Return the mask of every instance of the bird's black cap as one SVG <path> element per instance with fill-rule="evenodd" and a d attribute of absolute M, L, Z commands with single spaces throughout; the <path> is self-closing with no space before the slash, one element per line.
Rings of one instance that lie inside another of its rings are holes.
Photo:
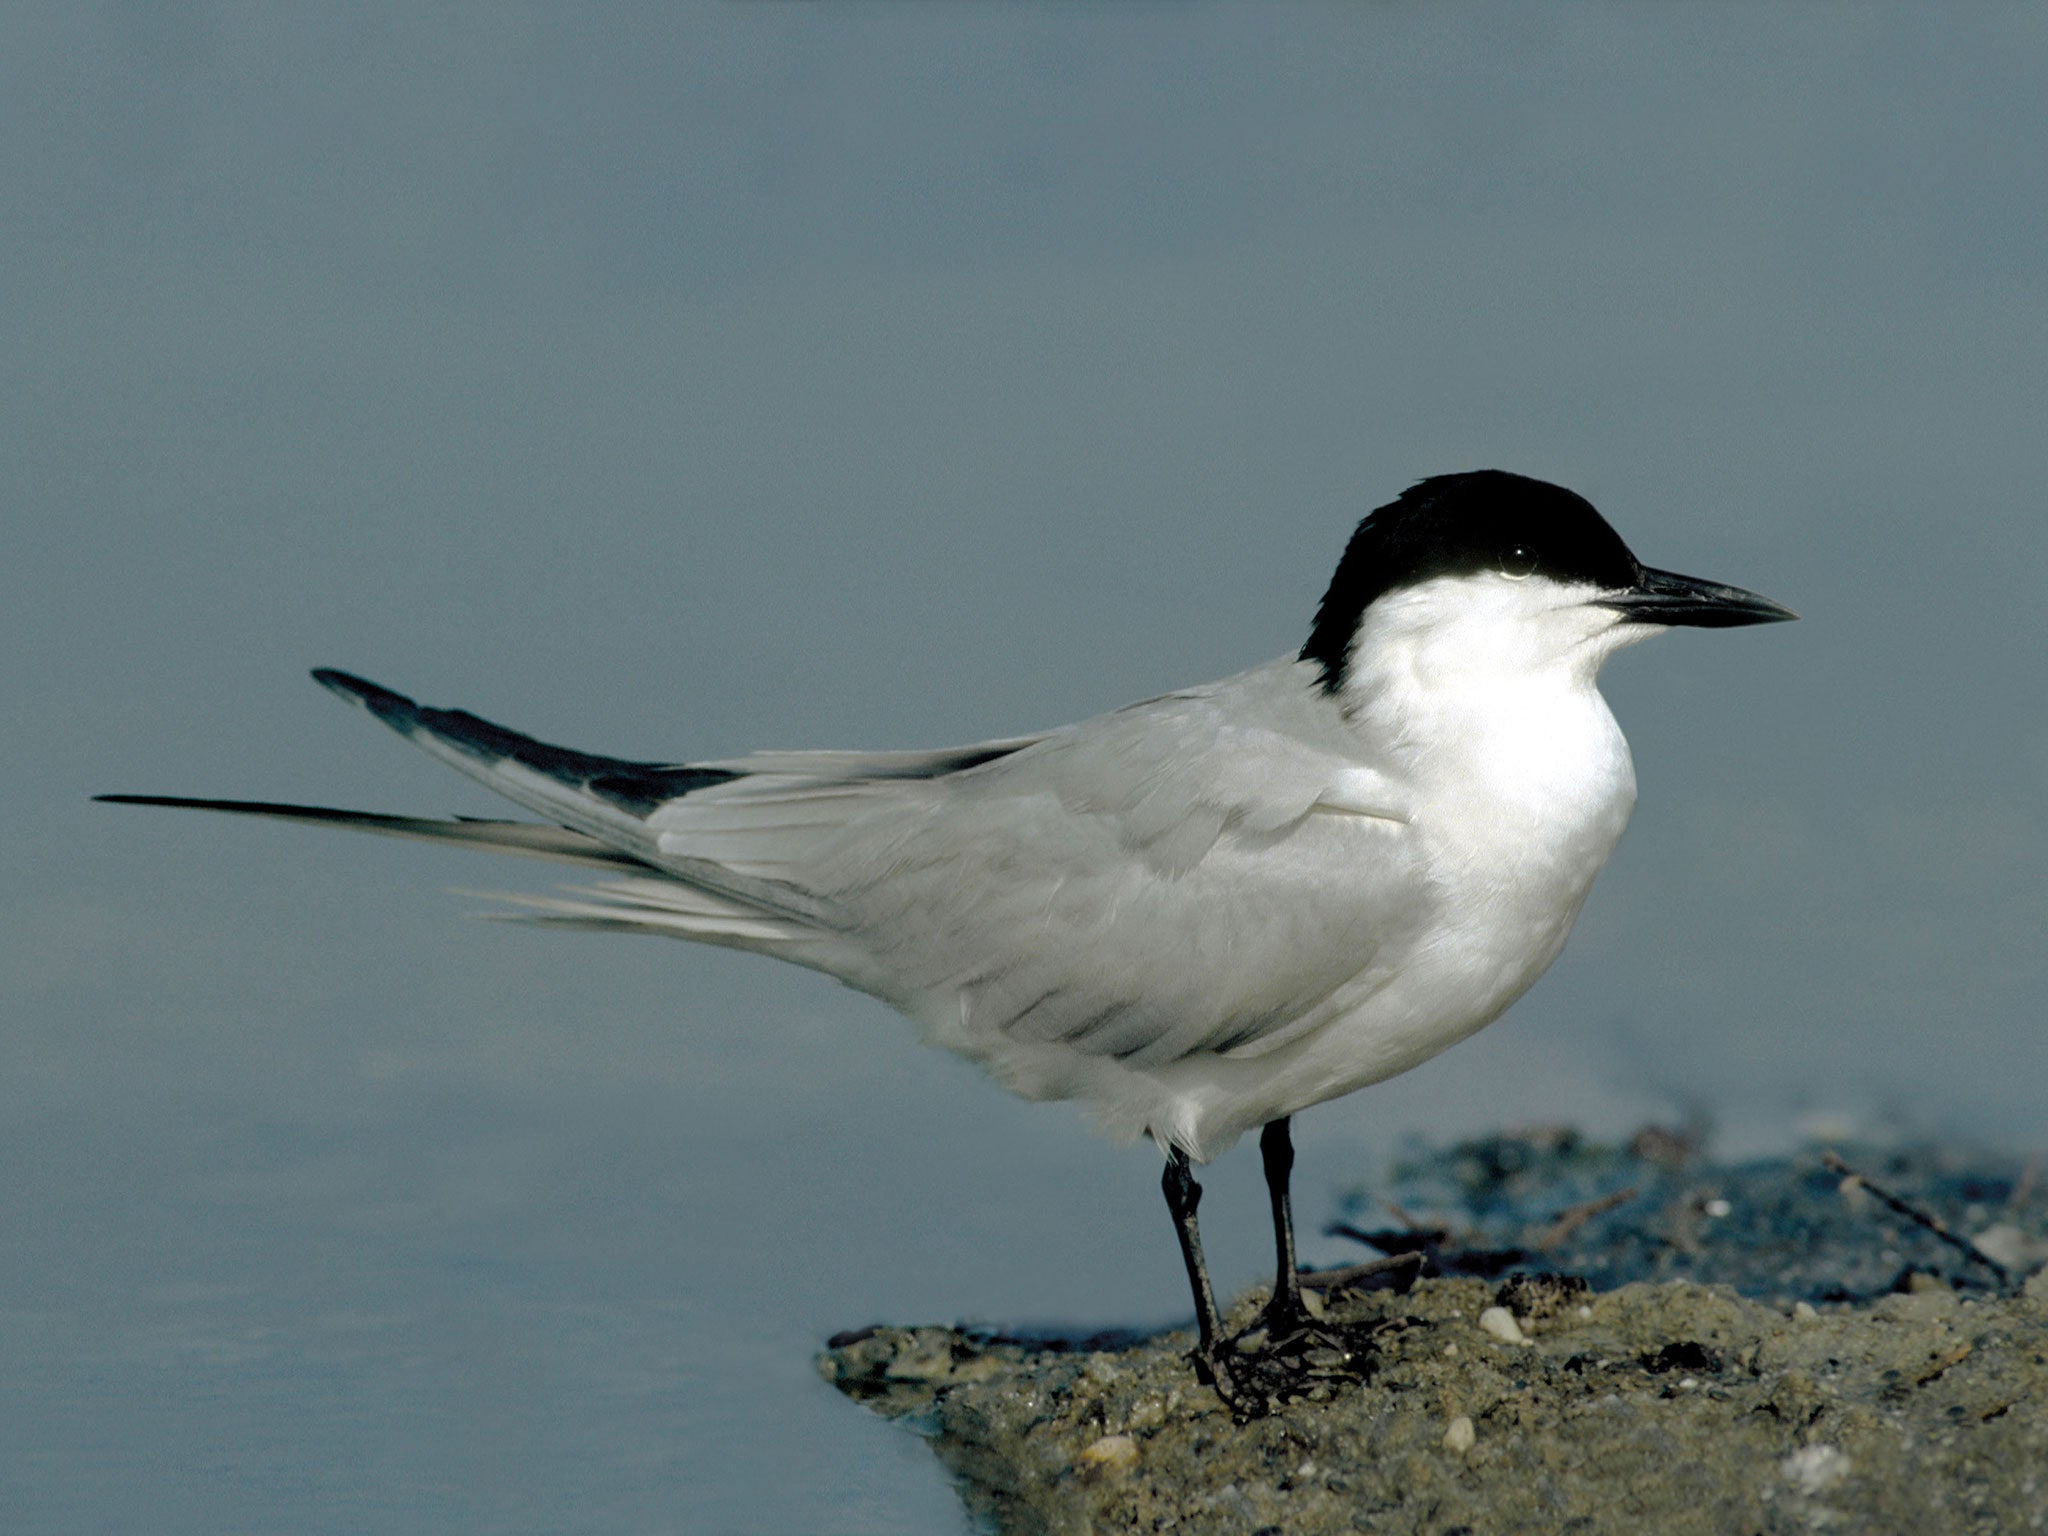
<path fill-rule="evenodd" d="M 1620 589 L 1635 586 L 1644 569 L 1620 537 L 1586 499 L 1563 487 L 1497 469 L 1434 476 L 1420 481 L 1394 501 L 1373 511 L 1358 525 L 1331 580 L 1299 659 L 1319 665 L 1323 687 L 1333 692 L 1342 685 L 1349 650 L 1365 610 L 1385 593 L 1436 577 L 1498 571 L 1517 576 L 1540 574 L 1557 580 Z"/>
<path fill-rule="evenodd" d="M 1333 694 L 1344 685 L 1352 645 L 1366 609 L 1390 591 L 1437 577 L 1497 572 L 1518 578 L 1539 575 L 1564 583 L 1591 585 L 1604 594 L 1596 600 L 1631 622 L 1657 626 L 1732 627 L 1796 619 L 1792 610 L 1744 589 L 1645 567 L 1588 501 L 1563 487 L 1507 472 L 1487 470 L 1427 478 L 1361 521 L 1339 563 L 1299 657 L 1318 666 L 1321 686 Z"/>

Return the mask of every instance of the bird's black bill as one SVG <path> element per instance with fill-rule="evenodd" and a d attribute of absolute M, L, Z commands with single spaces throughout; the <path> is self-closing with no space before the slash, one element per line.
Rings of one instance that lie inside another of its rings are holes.
<path fill-rule="evenodd" d="M 1605 605 L 1619 610 L 1629 621 L 1669 626 L 1733 627 L 1793 620 L 1799 616 L 1786 607 L 1745 589 L 1646 567 L 1634 587 L 1603 599 Z"/>

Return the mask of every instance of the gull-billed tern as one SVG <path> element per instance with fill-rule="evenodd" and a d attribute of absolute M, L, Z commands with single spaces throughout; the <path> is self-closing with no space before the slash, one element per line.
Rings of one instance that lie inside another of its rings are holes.
<path fill-rule="evenodd" d="M 608 877 L 558 896 L 511 896 L 537 922 L 674 936 L 755 951 L 823 971 L 902 1010 L 931 1042 L 966 1056 L 1028 1099 L 1082 1099 L 1113 1136 L 1152 1136 L 1168 1158 L 1163 1184 L 1190 1279 L 1200 1334 L 1196 1366 L 1235 1407 L 1247 1408 L 1201 1256 L 1192 1169 L 1259 1127 L 1279 1259 L 1267 1338 L 1301 1337 L 1305 1327 L 1289 1207 L 1292 1114 L 1412 1068 L 1500 1016 L 1552 963 L 1628 819 L 1637 793 L 1629 749 L 1596 684 L 1609 655 L 1668 626 L 1727 627 L 1793 619 L 1792 612 L 1749 591 L 1645 567 L 1586 499 L 1554 485 L 1497 470 L 1426 478 L 1357 525 L 1298 654 L 1058 729 L 941 751 L 781 751 L 688 766 L 625 761 L 547 745 L 463 712 L 431 708 L 342 671 L 314 675 L 426 751 L 545 819 L 545 823 L 414 818 L 265 803 L 133 796 L 103 797 L 320 822 L 594 866 Z"/>

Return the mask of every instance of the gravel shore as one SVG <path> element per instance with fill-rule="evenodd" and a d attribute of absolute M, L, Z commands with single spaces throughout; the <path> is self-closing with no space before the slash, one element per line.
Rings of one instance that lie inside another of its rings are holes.
<path fill-rule="evenodd" d="M 1355 1345 L 1353 1358 L 1273 1413 L 1238 1424 L 1188 1367 L 1189 1333 L 1074 1343 L 927 1327 L 869 1329 L 834 1339 L 819 1368 L 849 1396 L 924 1433 L 979 1519 L 999 1532 L 1460 1532 L 2048 1531 L 2048 1274 L 2022 1277 L 2048 1255 L 2048 1200 L 2037 1163 L 1939 1148 L 1850 1148 L 1831 1166 L 1821 1151 L 1729 1167 L 1702 1162 L 1676 1137 L 1641 1136 L 1627 1149 L 1594 1148 L 1556 1132 L 1478 1142 L 1408 1159 L 1384 1188 L 1405 1221 L 1368 1229 L 1363 1196 L 1345 1216 L 1380 1246 L 1417 1255 L 1408 1265 L 1323 1297 L 1328 1324 Z M 1232 1326 L 1247 1327 L 1265 1296 L 1253 1291 L 1232 1307 Z"/>

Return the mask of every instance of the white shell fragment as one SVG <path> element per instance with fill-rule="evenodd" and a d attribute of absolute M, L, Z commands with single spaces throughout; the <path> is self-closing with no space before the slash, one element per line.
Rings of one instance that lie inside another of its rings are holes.
<path fill-rule="evenodd" d="M 1485 1332 L 1506 1343 L 1518 1345 L 1526 1344 L 1528 1340 L 1516 1318 L 1507 1308 L 1497 1305 L 1486 1308 L 1479 1316 L 1479 1325 Z"/>

